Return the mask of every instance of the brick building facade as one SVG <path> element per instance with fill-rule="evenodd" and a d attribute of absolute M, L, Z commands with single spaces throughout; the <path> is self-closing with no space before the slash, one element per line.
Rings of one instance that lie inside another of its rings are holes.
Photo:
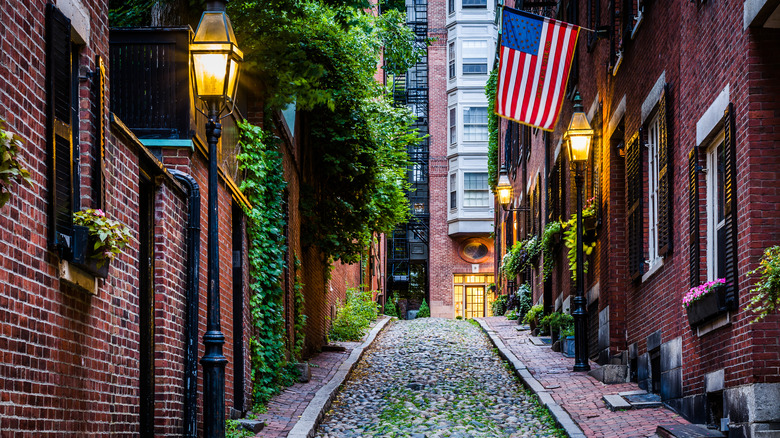
<path fill-rule="evenodd" d="M 764 249 L 780 241 L 780 213 L 775 180 L 780 176 L 780 154 L 775 146 L 780 142 L 780 80 L 776 51 L 780 39 L 776 3 L 756 1 L 702 2 L 593 1 L 561 2 L 558 8 L 537 8 L 525 2 L 526 10 L 592 28 L 607 26 L 606 39 L 584 31 L 580 35 L 566 100 L 555 130 L 549 133 L 533 130 L 505 149 L 506 130 L 526 131 L 512 123 L 501 122 L 500 163 L 519 161 L 510 167 L 517 207 L 526 199 L 535 200 L 543 220 L 568 219 L 574 210 L 574 183 L 561 139 L 571 117 L 573 92 L 579 91 L 595 134 L 591 157 L 587 165 L 585 198 L 596 197 L 597 241 L 586 280 L 592 359 L 623 366 L 627 378 L 660 395 L 664 403 L 692 421 L 728 430 L 730 436 L 758 437 L 778 433 L 780 394 L 780 345 L 777 337 L 780 317 L 773 315 L 754 325 L 745 307 L 752 295 L 748 272 L 755 268 Z M 532 283 L 535 302 L 544 303 L 547 311 L 567 310 L 574 291 L 563 248 L 556 255 L 552 280 L 540 281 L 538 267 L 521 279 Z M 700 321 L 690 321 L 682 305 L 682 296 L 693 286 L 724 277 L 727 285 L 718 291 L 716 309 Z M 495 228 L 511 226 L 512 219 L 502 214 Z M 513 238 L 540 233 L 533 225 Z M 533 197 L 536 183 L 541 189 L 541 199 Z M 506 251 L 506 239 L 499 254 Z"/>
<path fill-rule="evenodd" d="M 60 0 L 40 2 L 7 1 L 0 4 L 0 114 L 10 131 L 22 138 L 21 162 L 30 172 L 33 184 L 13 186 L 11 199 L 0 211 L 0 387 L 0 436 L 196 436 L 202 427 L 202 337 L 206 330 L 208 157 L 204 133 L 205 119 L 194 110 L 189 63 L 190 28 L 109 30 L 107 1 Z M 238 188 L 240 177 L 234 158 L 238 134 L 236 123 L 242 113 L 254 124 L 262 124 L 262 114 L 243 104 L 234 117 L 224 118 L 219 160 L 219 250 L 221 329 L 224 335 L 226 417 L 251 409 L 249 277 L 244 209 L 249 203 Z M 306 356 L 322 347 L 337 300 L 344 301 L 346 288 L 366 283 L 379 287 L 383 254 L 374 247 L 370 264 L 334 266 L 329 280 L 327 262 L 315 248 L 301 246 L 301 215 L 297 207 L 303 170 L 299 159 L 306 146 L 295 132 L 295 119 L 278 113 L 271 128 L 281 139 L 288 211 L 286 272 L 283 279 L 288 351 L 295 342 L 294 309 L 296 274 L 305 286 Z M 73 211 L 98 207 L 130 229 L 132 243 L 112 262 L 104 279 L 89 263 L 74 259 Z"/>

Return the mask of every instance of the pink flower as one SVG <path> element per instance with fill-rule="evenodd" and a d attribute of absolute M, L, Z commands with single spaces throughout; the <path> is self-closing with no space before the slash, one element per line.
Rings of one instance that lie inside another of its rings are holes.
<path fill-rule="evenodd" d="M 93 215 L 99 217 L 105 217 L 105 213 L 100 209 L 96 209 L 98 210 L 94 210 Z"/>

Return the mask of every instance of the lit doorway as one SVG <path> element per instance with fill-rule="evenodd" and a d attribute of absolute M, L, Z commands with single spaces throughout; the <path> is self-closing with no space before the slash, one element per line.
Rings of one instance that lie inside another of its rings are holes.
<path fill-rule="evenodd" d="M 493 293 L 489 290 L 494 278 L 492 274 L 476 274 L 472 275 L 460 274 L 454 274 L 453 300 L 455 316 L 460 316 L 466 318 L 475 318 L 487 316 L 492 316 L 492 303 L 494 299 Z"/>

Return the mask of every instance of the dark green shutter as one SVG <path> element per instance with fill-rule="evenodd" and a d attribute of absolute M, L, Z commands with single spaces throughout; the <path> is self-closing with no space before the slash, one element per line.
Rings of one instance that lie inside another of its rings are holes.
<path fill-rule="evenodd" d="M 49 231 L 50 243 L 57 248 L 64 248 L 68 246 L 68 238 L 72 233 L 73 178 L 71 88 L 72 73 L 71 48 L 71 24 L 68 18 L 52 5 L 47 4 L 47 121 L 49 184 Z"/>
<path fill-rule="evenodd" d="M 688 170 L 689 192 L 688 200 L 689 210 L 689 284 L 691 288 L 699 285 L 699 262 L 700 258 L 699 227 L 698 165 L 698 157 L 697 148 L 695 147 L 688 153 Z"/>
<path fill-rule="evenodd" d="M 630 276 L 633 281 L 640 278 L 644 271 L 643 238 L 643 209 L 642 205 L 643 197 L 642 154 L 642 130 L 632 137 L 627 144 L 626 157 L 627 201 L 627 231 L 629 255 L 628 259 Z"/>
<path fill-rule="evenodd" d="M 726 235 L 725 250 L 726 306 L 734 310 L 737 306 L 738 277 L 737 260 L 737 209 L 736 186 L 737 182 L 736 175 L 736 148 L 733 104 L 729 103 L 724 115 L 724 161 L 725 173 L 724 177 L 725 187 L 725 231 Z"/>
<path fill-rule="evenodd" d="M 673 152 L 670 141 L 668 121 L 669 121 L 667 104 L 668 96 L 668 84 L 664 88 L 659 103 L 659 133 L 658 158 L 659 162 L 658 181 L 658 224 L 657 222 L 659 255 L 663 257 L 669 254 L 672 249 L 673 230 L 672 223 L 672 198 L 671 193 L 673 161 Z"/>

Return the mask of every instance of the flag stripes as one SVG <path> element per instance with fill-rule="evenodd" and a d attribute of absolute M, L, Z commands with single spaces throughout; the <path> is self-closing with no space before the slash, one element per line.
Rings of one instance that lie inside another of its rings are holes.
<path fill-rule="evenodd" d="M 549 131 L 553 129 L 561 106 L 579 31 L 579 26 L 511 9 L 505 7 L 502 41 L 495 113 L 501 116 Z M 538 38 L 538 46 L 528 50 L 528 41 L 536 42 Z M 535 21 L 542 25 L 535 28 Z"/>

